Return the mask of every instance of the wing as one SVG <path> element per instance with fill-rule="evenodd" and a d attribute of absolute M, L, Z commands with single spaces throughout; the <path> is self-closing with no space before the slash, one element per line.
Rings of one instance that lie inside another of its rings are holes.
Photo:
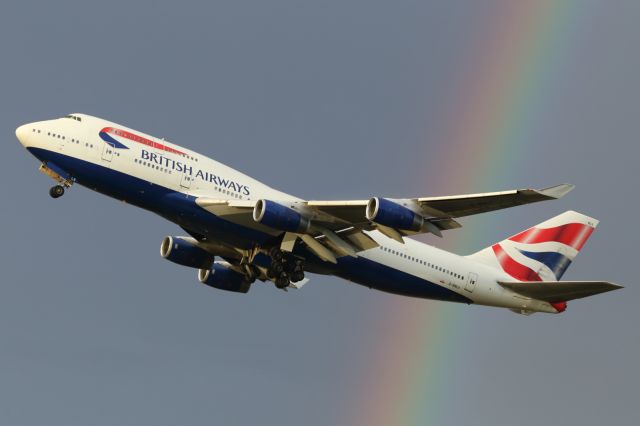
<path fill-rule="evenodd" d="M 424 214 L 433 218 L 450 219 L 488 212 L 536 202 L 561 198 L 573 189 L 575 185 L 567 184 L 563 184 L 538 190 L 528 189 L 520 189 L 497 192 L 435 197 L 422 197 L 410 199 L 401 199 L 397 201 L 414 202 Z M 334 216 L 353 223 L 368 223 L 363 212 L 370 200 L 359 200 L 355 201 L 309 201 L 308 205 Z"/>
<path fill-rule="evenodd" d="M 356 200 L 334 201 L 269 200 L 269 205 L 278 205 L 278 214 L 284 214 L 289 220 L 281 225 L 273 221 L 256 220 L 253 213 L 258 204 L 262 207 L 268 204 L 263 201 L 220 200 L 203 197 L 197 199 L 196 203 L 205 210 L 232 222 L 259 230 L 274 236 L 283 235 L 281 248 L 291 251 L 297 240 L 301 240 L 321 259 L 335 263 L 338 256 L 357 256 L 357 252 L 369 249 L 378 245 L 366 231 L 376 230 L 402 243 L 405 236 L 426 233 L 442 236 L 442 231 L 462 227 L 454 218 L 492 211 L 535 202 L 560 198 L 573 189 L 573 185 L 563 184 L 539 190 L 524 189 L 487 193 L 440 197 L 427 197 L 404 199 L 373 198 L 368 200 Z"/>
<path fill-rule="evenodd" d="M 538 190 L 528 189 L 521 189 L 497 192 L 438 197 L 423 197 L 408 199 L 383 199 L 373 198 L 369 200 L 345 201 L 307 201 L 308 206 L 334 217 L 350 223 L 355 227 L 365 230 L 377 229 L 388 236 L 402 242 L 402 236 L 428 232 L 441 236 L 441 231 L 462 227 L 456 218 L 493 211 L 530 203 L 561 198 L 575 187 L 570 184 L 563 184 Z M 394 226 L 402 223 L 396 223 L 392 220 L 380 221 L 370 215 L 368 210 L 376 199 L 378 207 L 392 204 L 396 206 L 395 211 L 408 217 L 412 214 L 416 215 L 410 227 Z"/>

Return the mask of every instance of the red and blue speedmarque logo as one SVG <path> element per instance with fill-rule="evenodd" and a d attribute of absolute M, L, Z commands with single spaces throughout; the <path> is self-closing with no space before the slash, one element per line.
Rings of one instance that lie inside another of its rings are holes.
<path fill-rule="evenodd" d="M 186 156 L 184 152 L 175 149 L 165 145 L 124 130 L 111 127 L 104 127 L 99 133 L 100 138 L 107 143 L 108 143 L 117 149 L 128 149 L 130 148 L 112 136 L 116 136 L 160 150 L 171 153 Z"/>

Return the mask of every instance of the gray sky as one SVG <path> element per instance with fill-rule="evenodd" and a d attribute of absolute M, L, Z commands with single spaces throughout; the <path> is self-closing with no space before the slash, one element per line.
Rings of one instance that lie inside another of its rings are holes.
<path fill-rule="evenodd" d="M 140 425 L 210 424 L 319 425 L 353 424 L 354 410 L 368 407 L 366 383 L 383 384 L 370 369 L 372 354 L 384 341 L 384 314 L 407 308 L 439 309 L 434 302 L 414 301 L 376 292 L 332 278 L 314 276 L 303 290 L 286 294 L 266 285 L 255 285 L 248 295 L 227 294 L 196 284 L 196 273 L 160 259 L 160 240 L 181 230 L 162 219 L 77 187 L 55 202 L 46 195 L 51 182 L 37 172 L 37 162 L 18 144 L 13 131 L 19 124 L 79 112 L 97 115 L 170 140 L 213 157 L 285 191 L 314 199 L 364 198 L 374 195 L 433 195 L 424 170 L 442 167 L 437 154 L 447 149 L 436 140 L 443 106 L 456 92 L 461 57 L 470 57 L 484 26 L 501 7 L 495 2 L 445 2 L 347 0 L 307 1 L 113 2 L 4 2 L 0 20 L 0 47 L 3 54 L 0 127 L 6 147 L 0 183 L 3 192 L 0 303 L 0 423 L 15 425 L 47 424 Z M 628 286 L 624 290 L 571 303 L 565 315 L 524 317 L 484 307 L 451 306 L 455 322 L 442 324 L 442 333 L 457 334 L 455 356 L 424 367 L 442 370 L 442 407 L 420 415 L 422 424 L 496 424 L 633 425 L 640 421 L 638 398 L 640 335 L 638 326 L 636 185 L 637 181 L 640 58 L 637 52 L 639 5 L 634 1 L 567 7 L 568 12 L 586 16 L 563 54 L 572 57 L 550 71 L 554 89 L 545 89 L 527 145 L 509 157 L 498 187 L 483 187 L 481 180 L 455 191 L 459 193 L 573 182 L 578 188 L 563 200 L 469 219 L 457 239 L 484 229 L 479 248 L 570 208 L 599 218 L 602 223 L 564 279 L 608 279 Z"/>

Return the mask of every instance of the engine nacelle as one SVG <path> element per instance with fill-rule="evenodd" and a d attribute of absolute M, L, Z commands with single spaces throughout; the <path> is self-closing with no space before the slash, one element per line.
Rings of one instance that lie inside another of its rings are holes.
<path fill-rule="evenodd" d="M 246 293 L 249 291 L 251 284 L 242 273 L 237 272 L 227 266 L 228 264 L 221 262 L 215 262 L 211 269 L 200 269 L 198 273 L 198 278 L 200 282 L 206 285 L 217 289 L 241 293 Z"/>
<path fill-rule="evenodd" d="M 365 216 L 368 220 L 391 228 L 403 230 L 420 231 L 423 227 L 425 218 L 406 207 L 384 198 L 372 197 L 367 204 Z"/>
<path fill-rule="evenodd" d="M 304 232 L 308 230 L 309 226 L 309 220 L 296 211 L 290 208 L 269 200 L 261 199 L 256 204 L 253 211 L 253 219 L 257 222 L 275 229 L 292 232 Z"/>
<path fill-rule="evenodd" d="M 167 236 L 162 241 L 160 249 L 160 253 L 162 257 L 172 262 L 185 266 L 195 268 L 209 268 L 215 257 L 203 249 L 197 246 L 196 240 L 188 237 L 177 237 Z"/>

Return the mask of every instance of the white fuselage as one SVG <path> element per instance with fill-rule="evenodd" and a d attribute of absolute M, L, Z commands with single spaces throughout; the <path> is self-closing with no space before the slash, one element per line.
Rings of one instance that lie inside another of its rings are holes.
<path fill-rule="evenodd" d="M 82 114 L 74 114 L 68 117 L 31 123 L 20 127 L 16 132 L 21 143 L 43 162 L 68 172 L 82 185 L 158 213 L 180 224 L 179 213 L 171 212 L 162 205 L 167 194 L 183 196 L 188 199 L 203 198 L 254 202 L 260 199 L 284 201 L 303 201 L 298 198 L 276 190 L 250 177 L 212 159 L 172 143 L 108 121 Z M 409 239 L 402 244 L 376 231 L 367 233 L 381 246 L 358 253 L 358 259 L 348 259 L 332 273 L 363 285 L 395 293 L 431 298 L 428 294 L 418 296 L 420 283 L 437 286 L 459 297 L 449 299 L 437 295 L 432 298 L 508 308 L 525 311 L 557 312 L 549 303 L 523 297 L 499 285 L 498 281 L 512 279 L 504 272 L 467 258 Z M 119 132 L 129 132 L 136 139 L 123 150 L 108 142 L 110 135 L 116 137 Z M 366 272 L 355 269 L 379 268 L 382 274 L 388 273 L 387 284 L 377 281 L 385 277 L 376 277 L 371 284 Z M 406 291 L 403 283 L 394 281 L 408 280 Z M 233 245 L 233 240 L 225 243 Z"/>

